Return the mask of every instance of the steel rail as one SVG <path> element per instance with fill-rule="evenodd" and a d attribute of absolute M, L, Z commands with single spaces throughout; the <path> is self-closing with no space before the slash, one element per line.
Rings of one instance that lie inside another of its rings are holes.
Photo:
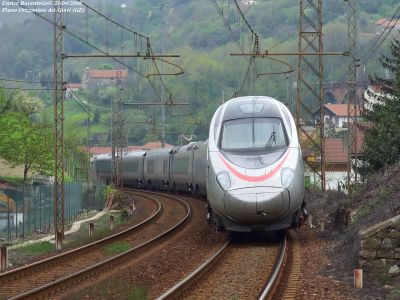
<path fill-rule="evenodd" d="M 159 194 L 166 197 L 174 199 L 181 203 L 187 210 L 185 216 L 177 223 L 166 231 L 147 241 L 133 248 L 108 259 L 72 274 L 54 281 L 32 290 L 10 298 L 10 300 L 17 299 L 21 299 L 25 298 L 32 297 L 36 294 L 42 293 L 48 290 L 59 288 L 76 279 L 78 280 L 78 277 L 89 273 L 92 271 L 101 271 L 101 269 L 113 263 L 120 259 L 126 258 L 130 255 L 137 251 L 167 235 L 179 227 L 188 220 L 191 215 L 191 209 L 190 205 L 181 199 L 170 196 Z M 155 199 L 149 196 L 144 196 L 150 198 Z"/>
<path fill-rule="evenodd" d="M 143 225 L 149 222 L 153 219 L 160 213 L 162 209 L 162 205 L 158 200 L 154 199 L 149 199 L 154 202 L 155 202 L 157 206 L 157 210 L 150 216 L 144 220 L 137 224 L 133 226 L 122 231 L 99 240 L 77 248 L 73 249 L 51 257 L 14 269 L 1 274 L 0 275 L 0 282 L 10 280 L 7 278 L 12 276 L 23 275 L 19 273 L 27 271 L 32 272 L 35 270 L 32 268 L 45 268 L 46 264 L 53 263 L 57 260 L 63 259 L 82 251 L 109 241 L 137 229 Z"/>
<path fill-rule="evenodd" d="M 162 300 L 177 297 L 180 293 L 184 292 L 187 288 L 199 278 L 200 278 L 203 273 L 216 262 L 217 259 L 220 258 L 227 248 L 230 243 L 229 239 L 218 251 L 209 258 L 195 270 L 181 281 L 169 290 L 157 298 L 157 300 Z"/>
<path fill-rule="evenodd" d="M 279 257 L 276 262 L 274 268 L 274 270 L 264 288 L 260 296 L 259 295 L 259 300 L 263 300 L 267 298 L 270 294 L 274 285 L 276 284 L 278 277 L 279 274 L 283 266 L 284 256 L 285 258 L 286 252 L 286 245 L 287 247 L 286 235 L 280 247 L 280 253 Z"/>

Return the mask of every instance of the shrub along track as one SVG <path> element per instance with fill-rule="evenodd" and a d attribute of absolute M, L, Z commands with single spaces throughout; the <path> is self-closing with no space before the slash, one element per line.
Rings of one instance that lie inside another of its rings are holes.
<path fill-rule="evenodd" d="M 157 204 L 157 209 L 155 213 L 144 221 L 137 225 L 127 230 L 99 241 L 94 242 L 88 245 L 75 249 L 47 259 L 0 275 L 0 298 L 10 298 L 37 297 L 46 298 L 53 297 L 66 288 L 68 289 L 97 274 L 108 271 L 125 262 L 126 260 L 135 255 L 135 249 L 140 245 L 152 239 L 157 240 L 162 235 L 183 223 L 190 215 L 190 207 L 183 202 L 178 200 L 173 201 L 169 198 L 158 196 L 157 199 L 140 194 L 139 197 L 150 199 Z M 122 241 L 129 244 L 132 249 L 117 255 L 109 254 L 105 251 L 105 246 Z M 34 289 L 36 291 L 31 294 Z"/>

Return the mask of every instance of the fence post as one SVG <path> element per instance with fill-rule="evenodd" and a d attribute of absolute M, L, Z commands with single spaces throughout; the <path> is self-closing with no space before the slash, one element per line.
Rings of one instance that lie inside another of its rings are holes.
<path fill-rule="evenodd" d="M 15 211 L 14 215 L 15 227 L 15 239 L 18 239 L 18 205 L 16 199 L 15 200 Z"/>
<path fill-rule="evenodd" d="M 89 224 L 89 237 L 92 237 L 94 233 L 94 224 L 95 223 L 91 222 Z"/>
<path fill-rule="evenodd" d="M 28 204 L 27 211 L 26 216 L 27 214 L 28 231 L 30 234 L 31 230 L 31 218 L 30 214 L 31 206 L 31 193 L 28 193 Z M 39 191 L 40 193 L 40 188 Z M 29 214 L 28 212 L 29 209 Z"/>
<path fill-rule="evenodd" d="M 136 209 L 135 203 L 134 199 L 131 200 L 130 209 L 130 214 L 133 214 Z"/>
<path fill-rule="evenodd" d="M 7 246 L 8 245 L 4 244 L 5 239 L 3 237 L 0 241 L 0 272 L 5 272 L 8 268 L 8 251 Z"/>
<path fill-rule="evenodd" d="M 42 226 L 42 211 L 43 207 L 42 202 L 42 197 L 40 197 L 39 200 L 39 223 L 40 231 L 41 233 L 43 229 Z"/>
<path fill-rule="evenodd" d="M 22 218 L 22 225 L 23 223 L 22 234 L 23 238 L 25 238 L 25 191 L 23 194 L 23 204 L 22 213 L 23 211 Z"/>
<path fill-rule="evenodd" d="M 112 215 L 110 215 L 110 230 L 112 231 L 114 228 L 114 216 Z"/>
<path fill-rule="evenodd" d="M 362 289 L 363 287 L 363 270 L 361 269 L 354 269 L 354 284 L 355 288 Z"/>
<path fill-rule="evenodd" d="M 10 220 L 10 200 L 8 196 L 7 197 L 7 238 L 9 243 L 11 241 L 11 237 Z"/>

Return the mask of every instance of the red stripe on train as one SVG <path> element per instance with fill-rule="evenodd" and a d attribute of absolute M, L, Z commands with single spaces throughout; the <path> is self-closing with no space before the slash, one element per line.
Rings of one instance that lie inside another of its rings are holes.
<path fill-rule="evenodd" d="M 250 182 L 258 182 L 266 180 L 270 178 L 276 174 L 282 166 L 283 164 L 286 160 L 289 154 L 290 150 L 290 148 L 289 148 L 285 155 L 276 167 L 274 168 L 269 172 L 263 175 L 257 176 L 251 176 L 241 173 L 235 169 L 234 168 L 223 156 L 221 153 L 218 153 L 222 161 L 231 173 L 235 175 L 237 177 L 243 180 Z"/>

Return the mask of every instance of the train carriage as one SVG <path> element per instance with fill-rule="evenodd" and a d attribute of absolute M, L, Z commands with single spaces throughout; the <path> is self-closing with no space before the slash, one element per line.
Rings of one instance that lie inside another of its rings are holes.
<path fill-rule="evenodd" d="M 93 177 L 97 179 L 107 183 L 111 182 L 111 154 L 101 154 L 92 158 L 91 163 L 91 168 L 93 175 Z"/>
<path fill-rule="evenodd" d="M 166 190 L 169 188 L 170 184 L 169 172 L 170 156 L 171 149 L 161 148 L 163 149 L 159 149 L 149 150 L 145 152 L 144 159 L 144 187 L 148 189 L 157 189 Z"/>
<path fill-rule="evenodd" d="M 123 180 L 125 184 L 152 189 L 188 192 L 199 195 L 206 195 L 208 204 L 207 220 L 218 228 L 232 231 L 277 230 L 298 226 L 302 213 L 305 219 L 307 215 L 304 205 L 304 173 L 302 157 L 295 124 L 290 111 L 280 102 L 270 97 L 256 96 L 249 96 L 229 100 L 218 108 L 211 121 L 208 142 L 196 142 L 170 149 L 160 149 L 130 152 L 123 156 Z M 111 175 L 111 154 L 96 156 L 92 161 L 92 171 L 100 179 L 110 183 Z"/>
<path fill-rule="evenodd" d="M 122 170 L 123 184 L 128 186 L 137 187 L 142 187 L 144 182 L 144 156 L 146 153 L 146 151 L 132 151 L 124 153 L 122 160 Z"/>
<path fill-rule="evenodd" d="M 191 143 L 183 146 L 175 147 L 171 152 L 170 178 L 171 180 L 171 191 L 176 192 L 176 191 L 189 192 L 193 192 L 193 158 L 194 152 L 192 147 L 193 147 L 195 143 Z"/>
<path fill-rule="evenodd" d="M 193 163 L 193 182 L 194 194 L 197 195 L 206 196 L 207 192 L 207 158 L 208 140 L 204 142 L 199 142 L 195 143 L 192 147 L 194 152 Z"/>

